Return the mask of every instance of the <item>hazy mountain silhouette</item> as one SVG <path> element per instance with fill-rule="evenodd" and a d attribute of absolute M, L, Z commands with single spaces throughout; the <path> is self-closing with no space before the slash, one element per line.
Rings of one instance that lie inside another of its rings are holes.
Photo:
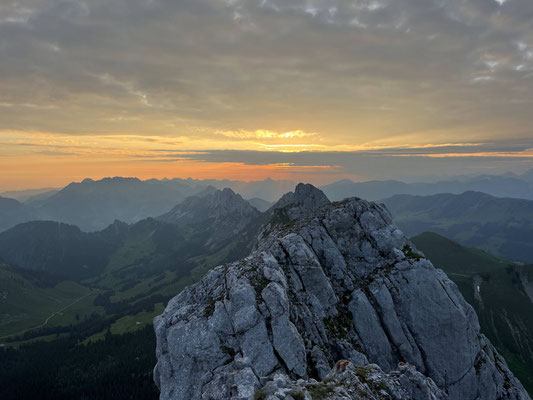
<path fill-rule="evenodd" d="M 12 199 L 6 199 L 0 205 L 0 216 L 7 215 L 0 222 L 0 231 L 7 229 L 19 223 L 31 220 L 52 220 L 75 225 L 84 231 L 95 231 L 103 229 L 117 219 L 128 223 L 132 223 L 148 217 L 155 217 L 165 213 L 189 196 L 196 195 L 200 197 L 214 193 L 219 188 L 227 187 L 240 193 L 245 198 L 260 197 L 274 201 L 295 185 L 291 182 L 270 180 L 249 182 L 221 180 L 165 179 L 160 180 L 154 179 L 143 181 L 136 178 L 114 177 L 95 181 L 87 178 L 81 182 L 74 182 L 59 191 L 26 191 L 34 195 L 26 197 L 26 204 L 21 204 Z M 264 210 L 267 204 L 263 203 L 260 207 Z"/>
<path fill-rule="evenodd" d="M 60 190 L 61 189 L 55 188 L 38 188 L 40 189 L 18 190 L 8 191 L 0 193 L 0 196 L 14 199 L 24 203 L 37 199 L 41 198 L 48 197 Z"/>
<path fill-rule="evenodd" d="M 244 236 L 253 235 L 261 217 L 261 213 L 244 199 L 229 188 L 225 188 L 203 196 L 193 196 L 188 198 L 168 212 L 158 217 L 158 220 L 178 225 L 182 229 L 190 232 L 189 237 L 195 237 L 199 242 L 204 238 L 205 251 L 213 251 L 230 242 L 249 229 L 252 230 Z"/>
<path fill-rule="evenodd" d="M 460 194 L 466 191 L 480 191 L 498 197 L 509 197 L 533 200 L 533 170 L 521 175 L 494 176 L 490 175 L 442 181 L 434 183 L 406 183 L 394 180 L 358 182 L 354 182 L 350 180 L 342 180 L 320 187 L 331 200 L 336 201 L 349 197 L 358 197 L 374 201 L 400 194 L 420 195 L 424 196 L 442 193 Z"/>
<path fill-rule="evenodd" d="M 269 202 L 260 198 L 253 198 L 248 200 L 249 203 L 259 211 L 262 212 L 268 211 L 267 210 L 275 203 Z"/>
<path fill-rule="evenodd" d="M 84 231 L 95 231 L 103 229 L 117 219 L 128 223 L 132 223 L 148 217 L 155 217 L 165 213 L 189 196 L 196 195 L 201 196 L 213 193 L 216 189 L 229 188 L 251 202 L 259 211 L 265 211 L 270 205 L 295 186 L 293 182 L 269 179 L 248 182 L 224 180 L 166 179 L 152 179 L 144 181 L 134 178 L 115 177 L 95 181 L 88 179 L 78 183 L 72 183 L 57 192 L 39 190 L 11 193 L 25 197 L 25 208 L 16 203 L 4 201 L 0 206 L 0 215 L 6 215 L 0 222 L 0 231 L 25 221 L 38 219 L 53 220 L 75 225 Z M 468 190 L 473 190 L 499 196 L 533 199 L 533 171 L 529 171 L 521 175 L 509 174 L 502 176 L 481 176 L 473 178 L 461 178 L 433 183 L 406 183 L 398 181 L 373 181 L 357 183 L 349 180 L 344 180 L 325 185 L 322 189 L 332 201 L 354 196 L 372 200 L 378 200 L 398 194 L 429 195 L 440 193 L 453 193 L 458 194 Z"/>
<path fill-rule="evenodd" d="M 275 202 L 284 194 L 294 189 L 297 182 L 285 180 L 275 180 L 268 178 L 262 181 L 252 181 L 246 182 L 242 181 L 220 180 L 200 180 L 199 183 L 211 185 L 219 189 L 230 188 L 235 192 L 240 194 L 245 199 L 259 198 L 271 202 Z"/>
<path fill-rule="evenodd" d="M 32 220 L 39 219 L 38 212 L 32 208 L 25 205 L 14 199 L 8 198 L 0 197 L 0 231 L 6 230 L 18 224 Z"/>
<path fill-rule="evenodd" d="M 466 192 L 460 195 L 450 194 L 441 194 L 429 196 L 396 195 L 383 201 L 391 212 L 396 223 L 407 235 L 412 236 L 428 231 L 435 232 L 469 246 L 477 247 L 507 259 L 515 261 L 533 262 L 533 201 L 520 199 L 500 198 L 477 192 Z"/>
<path fill-rule="evenodd" d="M 204 190 L 206 186 L 180 180 L 164 181 L 154 180 L 142 181 L 136 178 L 107 178 L 97 181 L 87 179 L 79 183 L 72 183 L 52 196 L 35 205 L 36 209 L 48 219 L 74 224 L 85 231 L 94 231 L 102 229 L 117 219 L 130 223 L 147 217 L 160 215 L 182 200 L 191 195 Z"/>

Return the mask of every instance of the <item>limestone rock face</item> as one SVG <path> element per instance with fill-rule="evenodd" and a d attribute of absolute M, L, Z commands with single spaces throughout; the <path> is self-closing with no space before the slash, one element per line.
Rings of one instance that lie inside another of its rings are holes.
<path fill-rule="evenodd" d="M 274 209 L 286 208 L 291 219 L 294 219 L 308 212 L 319 208 L 322 206 L 330 203 L 328 198 L 323 192 L 312 185 L 300 183 L 296 187 L 294 192 L 290 192 L 281 197 L 281 199 L 274 205 Z"/>
<path fill-rule="evenodd" d="M 383 206 L 354 198 L 332 204 L 310 185 L 301 185 L 279 205 L 284 209 L 284 217 L 270 223 L 255 251 L 246 259 L 214 268 L 199 282 L 189 287 L 170 301 L 163 314 L 155 318 L 158 362 L 153 376 L 161 392 L 161 399 L 252 399 L 257 389 L 263 391 L 264 399 L 293 398 L 311 398 L 314 390 L 322 390 L 325 399 L 356 399 L 363 394 L 372 399 L 450 399 L 463 400 L 530 399 L 521 384 L 510 372 L 504 360 L 480 332 L 476 314 L 442 271 L 434 268 L 393 224 L 390 215 Z M 346 360 L 347 373 L 331 375 L 339 360 Z"/>
<path fill-rule="evenodd" d="M 361 366 L 357 366 L 346 360 L 339 360 L 323 382 L 318 382 L 314 379 L 291 381 L 283 374 L 275 374 L 272 379 L 258 391 L 265 399 L 272 400 L 295 398 L 310 400 L 316 399 L 329 400 L 363 399 L 368 400 L 443 400 L 447 397 L 435 384 L 432 380 L 427 378 L 413 367 L 407 364 L 399 365 L 397 370 L 385 374 L 378 365 L 372 364 Z"/>

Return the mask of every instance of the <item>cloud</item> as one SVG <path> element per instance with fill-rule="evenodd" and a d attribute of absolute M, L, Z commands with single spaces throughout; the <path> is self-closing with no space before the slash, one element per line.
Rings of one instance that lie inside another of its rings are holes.
<path fill-rule="evenodd" d="M 288 163 L 313 157 L 320 164 L 350 166 L 349 153 L 334 153 L 370 149 L 388 157 L 467 153 L 466 147 L 428 151 L 414 146 L 448 143 L 502 143 L 502 138 L 531 138 L 533 78 L 533 3 L 529 0 L 496 1 L 478 0 L 179 0 L 10 0 L 0 3 L 0 139 L 5 142 L 9 132 L 47 132 L 62 139 L 46 138 L 47 143 L 69 139 L 73 144 L 94 135 L 99 146 L 116 149 L 116 155 L 151 152 L 157 146 L 181 147 L 185 150 L 265 150 L 265 163 Z M 328 151 L 343 162 L 327 163 Z M 21 154 L 12 146 L 0 154 Z M 483 149 L 476 148 L 469 153 L 483 154 Z M 403 143 L 411 150 L 400 149 Z"/>
<path fill-rule="evenodd" d="M 361 180 L 382 179 L 422 180 L 429 176 L 443 177 L 468 173 L 497 173 L 503 171 L 519 172 L 533 167 L 533 138 L 518 138 L 487 142 L 428 143 L 419 145 L 394 146 L 386 144 L 369 144 L 356 150 L 335 150 L 335 146 L 315 148 L 299 147 L 291 151 L 273 146 L 264 150 L 230 150 L 187 147 L 199 142 L 191 142 L 186 138 L 171 140 L 165 137 L 134 135 L 63 135 L 36 132 L 26 133 L 0 131 L 0 137 L 7 139 L 0 142 L 3 154 L 0 162 L 3 184 L 7 188 L 22 182 L 13 178 L 20 175 L 21 170 L 28 174 L 26 186 L 47 183 L 63 184 L 89 176 L 94 177 L 113 175 L 137 175 L 146 179 L 152 177 L 180 177 L 249 179 L 263 179 L 268 176 L 280 179 L 304 180 L 319 183 L 324 183 L 346 178 Z M 39 166 L 39 174 L 35 169 L 35 165 Z"/>
<path fill-rule="evenodd" d="M 240 130 L 236 131 L 217 131 L 216 134 L 226 137 L 230 138 L 239 139 L 256 139 L 260 140 L 271 139 L 295 139 L 311 137 L 317 135 L 317 133 L 309 133 L 298 130 L 286 132 L 277 132 L 266 130 L 259 130 L 251 131 Z"/>

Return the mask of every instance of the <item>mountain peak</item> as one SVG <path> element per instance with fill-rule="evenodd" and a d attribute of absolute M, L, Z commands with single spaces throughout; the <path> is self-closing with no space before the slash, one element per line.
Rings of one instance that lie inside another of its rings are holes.
<path fill-rule="evenodd" d="M 292 390 L 300 391 L 307 399 L 315 389 L 329 394 L 325 399 L 358 399 L 363 396 L 355 389 L 363 389 L 368 399 L 425 399 L 472 400 L 477 399 L 528 400 L 529 396 L 490 343 L 480 332 L 476 314 L 445 274 L 424 258 L 394 225 L 385 207 L 354 198 L 326 207 L 317 208 L 265 237 L 255 251 L 243 260 L 213 268 L 200 282 L 187 288 L 169 302 L 165 312 L 155 319 L 158 363 L 153 374 L 164 399 L 187 400 L 212 399 L 252 399 L 259 389 L 267 398 L 282 399 Z M 311 204 L 325 201 L 312 187 L 301 186 L 285 199 L 295 200 L 307 192 L 314 199 Z M 364 388 L 359 388 L 357 382 L 364 383 L 371 374 L 379 378 Z"/>
<path fill-rule="evenodd" d="M 222 190 L 218 190 L 210 186 L 198 195 L 188 197 L 182 202 L 177 205 L 169 212 L 162 215 L 159 219 L 171 222 L 176 222 L 186 215 L 203 219 L 211 217 L 216 217 L 238 211 L 245 213 L 256 211 L 253 207 L 238 194 L 228 187 Z"/>
<path fill-rule="evenodd" d="M 210 194 L 204 196 L 205 202 L 211 216 L 216 218 L 223 217 L 232 213 L 236 213 L 242 216 L 248 216 L 257 214 L 255 208 L 252 206 L 238 194 L 229 188 L 225 188 L 222 190 L 217 190 Z"/>
<path fill-rule="evenodd" d="M 212 250 L 233 239 L 238 235 L 246 231 L 251 224 L 257 221 L 261 214 L 258 210 L 251 205 L 238 194 L 227 188 L 224 189 L 205 193 L 201 196 L 192 196 L 177 205 L 168 212 L 157 218 L 158 220 L 183 226 L 194 225 L 196 229 L 204 230 L 209 233 L 210 240 L 207 245 Z"/>
<path fill-rule="evenodd" d="M 294 192 L 290 192 L 281 197 L 281 199 L 274 205 L 274 209 L 288 208 L 287 214 L 291 220 L 299 217 L 304 214 L 314 210 L 316 210 L 325 205 L 331 203 L 327 197 L 321 190 L 310 184 L 299 183 L 295 188 Z"/>
<path fill-rule="evenodd" d="M 301 198 L 304 196 L 311 195 L 328 199 L 322 191 L 311 184 L 298 183 L 295 189 L 294 193 L 297 198 Z"/>
<path fill-rule="evenodd" d="M 213 193 L 213 198 L 219 201 L 229 200 L 233 200 L 238 201 L 242 199 L 240 195 L 235 193 L 232 189 L 228 188 L 223 188 L 222 190 L 218 190 L 214 192 Z"/>

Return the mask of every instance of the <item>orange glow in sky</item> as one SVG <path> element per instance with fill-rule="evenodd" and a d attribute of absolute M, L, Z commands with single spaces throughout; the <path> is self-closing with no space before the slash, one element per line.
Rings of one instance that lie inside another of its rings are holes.
<path fill-rule="evenodd" d="M 41 187 L 61 187 L 73 181 L 80 181 L 86 178 L 99 179 L 111 176 L 134 176 L 141 179 L 162 178 L 228 179 L 250 181 L 268 178 L 311 182 L 319 185 L 340 179 L 365 180 L 364 175 L 332 162 L 325 163 L 317 158 L 317 162 L 296 162 L 292 159 L 304 153 L 318 158 L 321 154 L 356 154 L 368 152 L 386 152 L 393 157 L 414 157 L 412 153 L 402 151 L 417 151 L 415 157 L 436 158 L 494 157 L 533 160 L 532 150 L 508 152 L 484 152 L 481 144 L 475 142 L 431 143 L 416 142 L 416 137 L 410 137 L 412 144 L 405 144 L 403 139 L 370 141 L 357 146 L 342 144 L 339 140 L 317 133 L 307 133 L 301 130 L 278 132 L 264 130 L 242 131 L 225 131 L 210 135 L 183 136 L 135 135 L 118 134 L 93 135 L 87 134 L 75 135 L 20 131 L 0 131 L 0 190 L 16 190 Z M 283 162 L 273 162 L 256 159 L 252 155 L 247 162 L 232 158 L 231 151 L 252 151 L 258 154 L 288 154 Z M 474 149 L 480 147 L 480 151 L 450 152 L 431 153 L 443 148 L 461 149 L 465 147 Z M 211 152 L 219 152 L 221 159 L 209 159 Z"/>

